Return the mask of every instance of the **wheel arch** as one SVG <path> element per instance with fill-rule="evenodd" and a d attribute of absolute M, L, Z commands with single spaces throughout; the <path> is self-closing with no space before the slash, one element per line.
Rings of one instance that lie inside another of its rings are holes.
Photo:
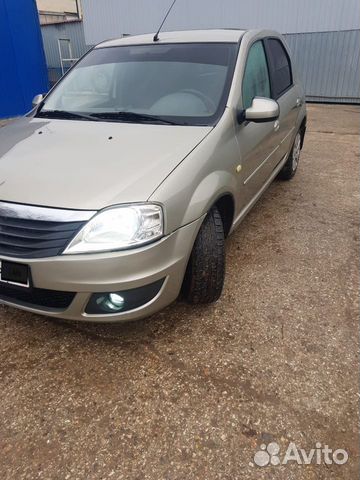
<path fill-rule="evenodd" d="M 220 214 L 222 221 L 224 230 L 225 238 L 229 235 L 231 228 L 233 224 L 235 212 L 235 203 L 233 195 L 229 193 L 225 193 L 219 197 L 212 206 L 216 206 Z"/>
<path fill-rule="evenodd" d="M 307 116 L 305 115 L 300 125 L 301 143 L 301 150 L 303 147 L 304 141 L 306 129 L 307 121 Z"/>

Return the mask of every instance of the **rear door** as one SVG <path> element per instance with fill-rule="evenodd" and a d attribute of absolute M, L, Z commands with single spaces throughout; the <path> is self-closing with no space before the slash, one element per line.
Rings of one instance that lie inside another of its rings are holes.
<path fill-rule="evenodd" d="M 264 40 L 264 44 L 268 61 L 270 75 L 272 98 L 278 102 L 280 108 L 279 127 L 276 133 L 276 141 L 279 146 L 277 158 L 273 159 L 272 165 L 275 169 L 276 162 L 281 160 L 285 154 L 289 152 L 295 133 L 295 126 L 299 108 L 301 105 L 301 94 L 294 83 L 292 68 L 290 57 L 288 52 L 280 38 L 274 37 L 269 37 Z"/>
<path fill-rule="evenodd" d="M 276 129 L 278 125 L 274 121 L 259 123 L 245 121 L 237 127 L 236 135 L 240 151 L 241 165 L 241 176 L 238 177 L 239 181 L 239 190 L 242 196 L 240 203 L 244 206 L 255 196 L 269 177 L 271 172 L 270 159 L 276 155 L 277 145 Z M 263 41 L 259 40 L 252 44 L 248 52 L 242 83 L 242 109 L 245 110 L 251 106 L 252 102 L 255 97 L 262 97 L 271 98 L 271 89 L 269 69 Z"/>

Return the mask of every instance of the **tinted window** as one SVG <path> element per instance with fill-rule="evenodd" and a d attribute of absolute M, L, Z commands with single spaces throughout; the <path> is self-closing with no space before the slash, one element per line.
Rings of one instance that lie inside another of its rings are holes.
<path fill-rule="evenodd" d="M 176 44 L 153 44 L 148 45 L 123 46 L 107 48 L 99 48 L 92 51 L 62 80 L 46 100 L 42 112 L 57 110 L 63 110 L 106 117 L 106 115 L 122 112 L 145 114 L 183 124 L 215 124 L 224 110 L 231 82 L 238 45 L 230 43 Z"/>
<path fill-rule="evenodd" d="M 268 69 L 263 43 L 259 41 L 253 44 L 249 52 L 245 69 L 242 88 L 243 104 L 243 108 L 246 109 L 250 107 L 253 99 L 257 96 L 270 98 L 270 85 Z"/>
<path fill-rule="evenodd" d="M 269 57 L 271 65 L 272 74 L 273 82 L 274 97 L 276 98 L 289 87 L 292 83 L 292 78 L 290 61 L 286 51 L 280 41 L 276 39 L 269 39 L 268 42 Z"/>

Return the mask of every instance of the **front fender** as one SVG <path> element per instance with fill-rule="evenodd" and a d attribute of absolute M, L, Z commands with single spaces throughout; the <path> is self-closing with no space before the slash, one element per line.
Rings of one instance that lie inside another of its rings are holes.
<path fill-rule="evenodd" d="M 237 199 L 240 195 L 237 191 L 238 181 L 235 167 L 239 160 L 239 152 L 233 128 L 233 121 L 231 113 L 227 112 L 219 123 L 212 131 L 176 169 L 168 176 L 151 196 L 148 200 L 162 203 L 165 208 L 165 233 L 168 234 L 189 223 L 203 216 L 219 198 L 226 194 L 230 194 L 234 198 L 235 213 L 237 209 Z"/>
<path fill-rule="evenodd" d="M 230 194 L 235 204 L 236 186 L 237 185 L 235 177 L 228 172 L 219 170 L 213 172 L 203 179 L 196 189 L 194 191 L 189 201 L 188 207 L 184 212 L 182 221 L 184 225 L 187 224 L 200 217 L 205 213 L 209 211 L 212 206 L 222 197 Z"/>
<path fill-rule="evenodd" d="M 218 170 L 207 175 L 197 186 L 193 183 L 183 185 L 182 189 L 176 190 L 169 185 L 168 194 L 172 189 L 172 193 L 168 198 L 166 202 L 163 201 L 162 195 L 157 195 L 150 199 L 165 204 L 165 232 L 168 234 L 198 219 L 208 212 L 213 205 L 224 195 L 231 195 L 235 205 L 236 191 L 236 179 L 229 172 Z M 165 192 L 158 192 L 163 193 L 166 198 Z"/>

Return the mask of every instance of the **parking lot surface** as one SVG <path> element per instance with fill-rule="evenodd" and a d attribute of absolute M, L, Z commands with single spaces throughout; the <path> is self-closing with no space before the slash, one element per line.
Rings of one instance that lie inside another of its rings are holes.
<path fill-rule="evenodd" d="M 178 302 L 146 320 L 124 325 L 93 325 L 61 322 L 0 306 L 0 479 L 91 480 L 197 480 L 326 479 L 347 480 L 359 478 L 358 406 L 359 396 L 358 256 L 359 108 L 354 106 L 309 105 L 307 135 L 298 172 L 292 181 L 274 183 L 238 229 L 227 241 L 227 276 L 223 296 L 215 305 L 194 307 Z M 320 445 L 348 451 L 349 459 L 345 465 L 298 465 L 295 461 L 282 465 L 259 467 L 254 464 L 254 456 L 261 445 L 275 442 L 280 446 L 280 460 L 291 442 L 308 452 Z"/>

